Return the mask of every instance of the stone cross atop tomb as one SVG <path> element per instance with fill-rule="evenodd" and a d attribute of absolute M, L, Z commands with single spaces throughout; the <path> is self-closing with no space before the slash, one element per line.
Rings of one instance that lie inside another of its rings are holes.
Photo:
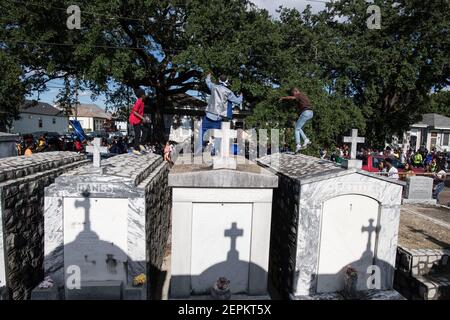
<path fill-rule="evenodd" d="M 346 143 L 350 143 L 351 145 L 351 150 L 350 159 L 346 159 L 342 162 L 342 166 L 346 168 L 356 168 L 361 169 L 362 165 L 362 161 L 356 159 L 357 151 L 357 145 L 365 142 L 365 138 L 363 137 L 358 137 L 358 129 L 352 129 L 352 133 L 350 137 L 344 137 L 343 142 Z"/>
<path fill-rule="evenodd" d="M 108 151 L 107 147 L 102 147 L 101 144 L 101 139 L 99 138 L 95 138 L 92 146 L 87 146 L 86 148 L 86 152 L 94 154 L 93 155 L 93 166 L 97 168 L 101 168 L 101 158 L 100 154 L 103 153 L 108 153 Z"/>
<path fill-rule="evenodd" d="M 214 129 L 212 134 L 213 134 L 215 138 L 217 137 L 221 138 L 220 149 L 220 155 L 213 158 L 213 169 L 231 169 L 235 170 L 237 165 L 236 163 L 236 159 L 230 157 L 230 139 L 234 139 L 237 138 L 237 130 L 230 130 L 230 122 L 222 122 L 221 129 Z"/>
<path fill-rule="evenodd" d="M 357 144 L 366 142 L 364 137 L 358 137 L 358 129 L 352 129 L 352 135 L 349 137 L 344 137 L 344 140 L 342 140 L 346 143 L 350 143 L 351 145 L 351 159 L 356 159 L 357 149 Z"/>

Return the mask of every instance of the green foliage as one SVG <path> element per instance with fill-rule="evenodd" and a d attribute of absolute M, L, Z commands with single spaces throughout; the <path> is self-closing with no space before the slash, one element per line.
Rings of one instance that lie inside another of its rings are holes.
<path fill-rule="evenodd" d="M 247 0 L 207 0 L 177 1 L 161 0 L 127 1 L 77 0 L 82 11 L 81 30 L 67 30 L 66 25 L 68 0 L 55 0 L 44 2 L 37 0 L 0 0 L 0 51 L 9 58 L 6 78 L 12 81 L 21 75 L 22 86 L 30 90 L 44 90 L 49 79 L 60 78 L 71 84 L 69 90 L 62 90 L 60 99 L 69 109 L 73 101 L 73 78 L 80 79 L 80 89 L 89 89 L 95 94 L 106 93 L 109 107 L 125 111 L 134 97 L 131 92 L 138 87 L 144 87 L 154 94 L 156 103 L 148 111 L 154 112 L 157 133 L 164 132 L 162 117 L 165 108 L 170 106 L 170 97 L 193 90 L 206 94 L 205 77 L 209 71 L 216 77 L 223 72 L 233 79 L 233 90 L 243 92 L 247 104 L 254 112 L 248 120 L 248 127 L 285 128 L 287 143 L 292 144 L 294 124 L 298 116 L 295 106 L 278 102 L 279 97 L 286 95 L 289 87 L 296 86 L 306 93 L 312 102 L 315 114 L 313 120 L 304 128 L 313 142 L 311 153 L 322 147 L 329 148 L 341 143 L 341 136 L 352 128 L 358 128 L 370 146 L 382 146 L 394 134 L 399 134 L 419 119 L 421 114 L 433 110 L 448 114 L 445 101 L 439 94 L 430 99 L 429 93 L 449 86 L 449 57 L 450 2 L 445 0 L 426 1 L 412 0 L 375 0 L 382 13 L 381 30 L 371 30 L 366 26 L 368 5 L 365 1 L 341 0 L 328 3 L 326 10 L 314 15 L 309 8 L 302 12 L 292 9 L 282 9 L 278 20 L 272 19 L 265 10 L 258 9 Z M 8 88 L 1 92 L 14 92 Z M 111 81 L 118 85 L 111 88 Z M 16 92 L 20 96 L 20 88 Z"/>
<path fill-rule="evenodd" d="M 23 103 L 25 91 L 23 84 L 20 80 L 21 72 L 20 66 L 5 52 L 0 50 L 0 127 L 0 131 L 6 131 L 6 127 L 10 125 L 11 121 L 17 118 L 19 113 L 19 106 Z"/>
<path fill-rule="evenodd" d="M 430 100 L 430 108 L 428 112 L 431 113 L 437 113 L 445 116 L 450 117 L 450 91 L 441 91 L 431 95 Z"/>

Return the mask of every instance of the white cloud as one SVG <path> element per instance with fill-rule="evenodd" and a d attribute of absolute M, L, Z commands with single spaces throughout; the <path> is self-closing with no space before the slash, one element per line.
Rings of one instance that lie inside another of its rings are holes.
<path fill-rule="evenodd" d="M 254 4 L 261 8 L 267 9 L 272 16 L 277 17 L 279 16 L 276 12 L 280 5 L 287 8 L 296 8 L 301 12 L 305 9 L 308 4 L 311 5 L 313 12 L 317 12 L 325 8 L 325 1 L 311 0 L 310 1 L 306 0 L 251 0 Z"/>

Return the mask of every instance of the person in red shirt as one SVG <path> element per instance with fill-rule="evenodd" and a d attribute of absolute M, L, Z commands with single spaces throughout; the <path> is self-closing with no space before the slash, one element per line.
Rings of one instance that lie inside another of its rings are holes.
<path fill-rule="evenodd" d="M 292 95 L 280 98 L 280 101 L 289 100 L 294 100 L 297 104 L 300 111 L 300 115 L 296 123 L 295 130 L 296 148 L 296 152 L 300 151 L 300 150 L 305 148 L 311 143 L 305 134 L 302 129 L 306 122 L 313 118 L 313 112 L 312 107 L 310 101 L 307 96 L 298 89 L 299 88 L 294 87 L 291 91 Z M 302 146 L 301 139 L 303 139 L 304 143 Z"/>
<path fill-rule="evenodd" d="M 142 141 L 143 135 L 144 106 L 145 92 L 141 88 L 136 91 L 137 100 L 134 105 L 130 113 L 129 122 L 132 127 L 134 131 L 134 152 L 137 153 L 141 150 L 145 150 L 144 145 L 143 147 L 144 142 Z"/>
<path fill-rule="evenodd" d="M 83 150 L 83 146 L 81 141 L 79 141 L 81 140 L 77 138 L 75 141 L 74 145 L 75 149 L 75 151 L 80 152 L 84 151 Z"/>

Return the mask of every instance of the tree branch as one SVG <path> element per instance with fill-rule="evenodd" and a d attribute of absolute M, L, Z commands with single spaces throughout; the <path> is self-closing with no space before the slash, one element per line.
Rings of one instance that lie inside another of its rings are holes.
<path fill-rule="evenodd" d="M 168 81 L 167 84 L 168 87 L 175 85 L 180 85 L 192 78 L 195 78 L 200 79 L 202 75 L 202 72 L 199 71 L 194 69 L 192 69 L 188 71 L 183 73 L 179 76 L 171 81 Z"/>
<path fill-rule="evenodd" d="M 145 52 L 143 48 L 138 48 L 138 43 L 136 35 L 128 28 L 129 24 L 124 22 L 123 20 L 120 20 L 120 24 L 125 33 L 129 36 L 132 41 L 133 51 L 135 52 L 142 58 L 147 70 L 151 69 L 149 66 L 150 60 L 148 56 Z"/>
<path fill-rule="evenodd" d="M 189 90 L 199 90 L 202 84 L 199 82 L 192 82 L 187 84 L 186 84 L 179 87 L 179 88 L 167 90 L 167 94 L 170 95 L 174 95 L 180 93 L 184 93 Z"/>

